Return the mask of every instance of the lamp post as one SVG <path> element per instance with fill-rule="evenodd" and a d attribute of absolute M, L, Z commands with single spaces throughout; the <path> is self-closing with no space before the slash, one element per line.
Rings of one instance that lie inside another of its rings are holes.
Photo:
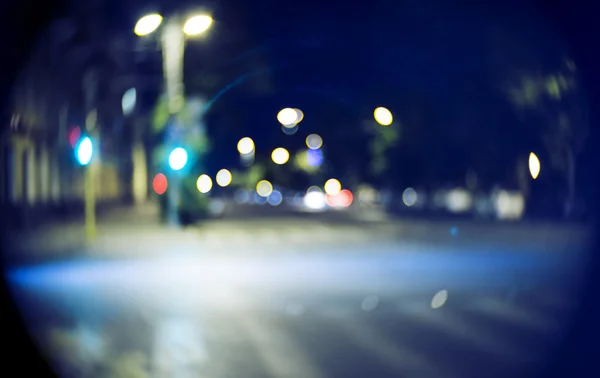
<path fill-rule="evenodd" d="M 160 39 L 162 50 L 162 56 L 164 83 L 165 90 L 168 102 L 169 120 L 167 126 L 167 145 L 172 148 L 183 143 L 181 125 L 177 124 L 177 114 L 182 110 L 184 103 L 183 62 L 186 36 L 195 36 L 204 33 L 212 25 L 212 18 L 207 15 L 194 15 L 183 22 L 179 16 L 172 16 L 164 20 L 160 14 L 151 14 L 141 18 L 135 25 L 134 33 L 139 36 L 146 36 L 153 33 L 163 24 L 160 33 Z M 181 167 L 177 169 L 171 167 L 170 182 L 168 193 L 167 218 L 172 226 L 179 226 L 178 210 L 180 199 L 179 193 L 181 185 Z M 173 148 L 170 157 L 179 149 Z"/>

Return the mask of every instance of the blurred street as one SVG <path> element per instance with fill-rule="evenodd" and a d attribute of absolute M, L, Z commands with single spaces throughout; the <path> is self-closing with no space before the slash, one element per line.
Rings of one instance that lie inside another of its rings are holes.
<path fill-rule="evenodd" d="M 286 210 L 257 211 L 251 218 L 241 206 L 210 220 L 179 230 L 169 229 L 154 220 L 152 208 L 116 210 L 99 224 L 99 240 L 84 251 L 7 271 L 18 301 L 32 331 L 63 376 L 166 377 L 345 377 L 349 376 L 486 377 L 526 376 L 542 366 L 568 325 L 570 313 L 578 303 L 577 291 L 585 255 L 583 230 L 567 226 L 418 221 L 365 217 L 366 211 L 307 214 Z M 52 253 L 48 235 L 45 252 L 40 244 L 40 253 Z"/>
<path fill-rule="evenodd" d="M 171 228 L 159 222 L 158 207 L 151 202 L 141 207 L 118 207 L 99 218 L 97 239 L 92 243 L 85 243 L 83 222 L 79 221 L 49 223 L 44 227 L 28 231 L 9 233 L 7 253 L 4 257 L 7 264 L 40 263 L 45 261 L 78 258 L 132 258 L 179 254 L 191 254 L 195 256 L 264 253 L 286 254 L 324 252 L 407 252 L 439 250 L 459 252 L 523 251 L 558 252 L 585 249 L 588 242 L 587 236 L 588 227 L 579 224 L 543 222 L 476 222 L 469 220 L 442 220 L 395 218 L 373 208 L 352 207 L 344 210 L 312 213 L 289 207 L 251 206 L 230 206 L 218 216 L 185 227 Z"/>

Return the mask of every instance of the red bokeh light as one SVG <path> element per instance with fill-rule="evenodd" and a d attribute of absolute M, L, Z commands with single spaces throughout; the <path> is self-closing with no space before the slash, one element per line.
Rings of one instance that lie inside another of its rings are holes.
<path fill-rule="evenodd" d="M 349 190 L 345 189 L 339 193 L 337 197 L 339 197 L 340 206 L 345 207 L 347 207 L 351 205 L 353 201 L 353 195 Z"/>
<path fill-rule="evenodd" d="M 345 189 L 333 196 L 329 195 L 326 196 L 326 203 L 331 207 L 347 207 L 351 205 L 353 201 L 353 195 L 349 190 Z"/>
<path fill-rule="evenodd" d="M 155 192 L 159 195 L 161 195 L 165 193 L 167 189 L 168 185 L 168 181 L 165 175 L 161 173 L 158 173 L 153 180 L 153 188 Z"/>
<path fill-rule="evenodd" d="M 74 127 L 69 131 L 68 136 L 68 141 L 71 146 L 71 147 L 75 148 L 75 147 L 81 136 L 81 131 L 80 127 Z"/>

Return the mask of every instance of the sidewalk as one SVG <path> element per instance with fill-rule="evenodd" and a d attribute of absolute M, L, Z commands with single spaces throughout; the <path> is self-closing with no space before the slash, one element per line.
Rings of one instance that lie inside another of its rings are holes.
<path fill-rule="evenodd" d="M 159 210 L 157 204 L 149 203 L 142 206 L 124 206 L 109 211 L 97 217 L 97 238 L 91 243 L 86 242 L 83 218 L 78 221 L 59 222 L 53 223 L 33 231 L 12 232 L 8 235 L 8 248 L 5 248 L 5 261 L 9 263 L 24 263 L 78 257 L 108 258 L 113 257 L 134 257 L 142 254 L 149 255 L 170 252 L 176 253 L 188 249 L 197 248 L 201 241 L 199 233 L 194 229 L 173 229 L 159 222 Z"/>

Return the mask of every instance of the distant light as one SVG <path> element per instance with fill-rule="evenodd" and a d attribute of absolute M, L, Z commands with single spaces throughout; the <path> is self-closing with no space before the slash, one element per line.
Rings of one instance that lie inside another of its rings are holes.
<path fill-rule="evenodd" d="M 165 175 L 161 173 L 159 173 L 154 177 L 152 186 L 153 186 L 154 191 L 159 195 L 161 195 L 165 193 L 168 187 L 168 181 Z"/>
<path fill-rule="evenodd" d="M 326 207 L 325 194 L 320 191 L 310 191 L 310 189 L 304 197 L 303 202 L 306 207 L 312 210 L 321 210 Z"/>
<path fill-rule="evenodd" d="M 403 202 L 406 206 L 410 207 L 416 204 L 418 197 L 417 193 L 413 188 L 409 187 L 404 190 L 402 197 Z"/>
<path fill-rule="evenodd" d="M 535 180 L 539 176 L 541 169 L 541 164 L 539 159 L 536 155 L 535 153 L 531 152 L 529 156 L 529 167 L 530 173 L 533 179 Z"/>
<path fill-rule="evenodd" d="M 288 151 L 284 148 L 279 147 L 273 150 L 271 157 L 274 163 L 281 165 L 287 163 L 289 159 L 290 155 Z"/>
<path fill-rule="evenodd" d="M 173 149 L 169 156 L 169 165 L 172 169 L 177 171 L 182 169 L 187 163 L 188 157 L 186 150 L 180 147 L 176 147 L 178 148 Z"/>
<path fill-rule="evenodd" d="M 306 143 L 307 147 L 313 150 L 315 150 L 321 148 L 323 141 L 321 137 L 317 134 L 309 134 L 306 139 Z"/>
<path fill-rule="evenodd" d="M 345 189 L 334 195 L 326 195 L 326 202 L 329 206 L 334 207 L 347 207 L 351 205 L 353 201 L 353 195 L 349 190 Z"/>
<path fill-rule="evenodd" d="M 353 201 L 353 196 L 352 192 L 346 189 L 345 189 L 341 191 L 335 196 L 340 198 L 340 206 L 345 207 L 347 207 L 351 205 Z"/>
<path fill-rule="evenodd" d="M 196 184 L 197 188 L 200 193 L 208 193 L 212 188 L 212 180 L 208 175 L 204 174 L 203 174 L 198 177 Z"/>
<path fill-rule="evenodd" d="M 255 145 L 252 139 L 248 137 L 243 137 L 245 138 L 240 139 L 237 145 L 237 148 L 240 154 L 244 155 L 249 154 L 254 151 L 255 147 Z"/>
<path fill-rule="evenodd" d="M 92 158 L 93 152 L 93 147 L 91 139 L 88 137 L 84 137 L 78 144 L 76 148 L 76 157 L 79 163 L 84 166 L 89 164 Z"/>
<path fill-rule="evenodd" d="M 75 127 L 70 130 L 70 131 L 68 135 L 68 141 L 71 146 L 71 147 L 75 148 L 75 147 L 80 139 L 81 135 L 81 131 L 80 127 Z"/>
<path fill-rule="evenodd" d="M 273 190 L 268 197 L 267 201 L 270 205 L 275 206 L 277 206 L 281 204 L 283 200 L 283 197 L 281 193 L 277 190 Z"/>
<path fill-rule="evenodd" d="M 519 192 L 500 190 L 494 197 L 494 207 L 496 212 L 496 216 L 500 219 L 509 219 L 518 220 L 523 216 L 525 205 L 525 200 L 523 194 Z"/>
<path fill-rule="evenodd" d="M 277 120 L 285 127 L 290 127 L 290 128 L 296 125 L 299 119 L 298 114 L 294 109 L 290 108 L 285 108 L 281 110 L 280 110 L 278 114 L 277 115 Z"/>
<path fill-rule="evenodd" d="M 470 192 L 464 189 L 458 188 L 452 190 L 447 193 L 446 198 L 446 206 L 449 211 L 454 213 L 458 213 L 465 212 L 471 209 L 473 205 L 473 198 Z"/>
<path fill-rule="evenodd" d="M 334 178 L 330 178 L 332 179 L 327 180 L 324 186 L 325 192 L 329 195 L 334 196 L 338 194 L 342 189 L 342 187 L 340 181 Z"/>
<path fill-rule="evenodd" d="M 379 299 L 378 296 L 370 295 L 363 299 L 361 306 L 363 310 L 368 312 L 373 310 L 376 309 L 379 303 Z"/>
<path fill-rule="evenodd" d="M 377 122 L 378 123 L 383 126 L 387 126 L 391 125 L 393 121 L 393 117 L 391 112 L 386 108 L 382 107 L 379 107 L 375 109 L 374 113 L 374 117 Z"/>
<path fill-rule="evenodd" d="M 304 114 L 300 109 L 296 108 L 294 108 L 295 113 L 296 111 L 297 117 L 296 124 L 300 123 L 304 118 Z"/>
<path fill-rule="evenodd" d="M 271 193 L 273 191 L 273 187 L 271 183 L 269 181 L 265 180 L 261 180 L 261 181 L 257 183 L 256 190 L 257 194 L 262 197 L 268 197 Z"/>
<path fill-rule="evenodd" d="M 308 150 L 307 155 L 307 162 L 309 166 L 314 167 L 318 167 L 322 165 L 323 161 L 323 155 L 322 151 L 319 149 L 317 150 Z"/>
<path fill-rule="evenodd" d="M 198 35 L 206 31 L 212 24 L 213 20 L 211 16 L 205 15 L 199 15 L 190 18 L 184 25 L 183 29 L 184 33 L 191 36 Z"/>
<path fill-rule="evenodd" d="M 141 18 L 136 24 L 134 29 L 134 33 L 139 36 L 144 36 L 152 33 L 158 28 L 162 21 L 162 16 L 158 14 L 151 14 Z"/>
<path fill-rule="evenodd" d="M 216 181 L 219 186 L 224 187 L 228 186 L 232 181 L 232 175 L 230 171 L 226 169 L 222 169 L 217 173 L 216 177 Z"/>
<path fill-rule="evenodd" d="M 127 116 L 128 115 L 132 113 L 135 108 L 137 97 L 136 89 L 135 88 L 131 88 L 125 92 L 122 98 L 122 108 L 123 114 Z"/>
<path fill-rule="evenodd" d="M 248 202 L 250 199 L 250 192 L 247 191 L 242 189 L 240 189 L 234 193 L 234 201 L 237 203 L 243 204 Z"/>
<path fill-rule="evenodd" d="M 435 309 L 441 308 L 446 303 L 448 298 L 448 294 L 447 290 L 441 290 L 434 295 L 431 302 L 431 307 Z"/>

